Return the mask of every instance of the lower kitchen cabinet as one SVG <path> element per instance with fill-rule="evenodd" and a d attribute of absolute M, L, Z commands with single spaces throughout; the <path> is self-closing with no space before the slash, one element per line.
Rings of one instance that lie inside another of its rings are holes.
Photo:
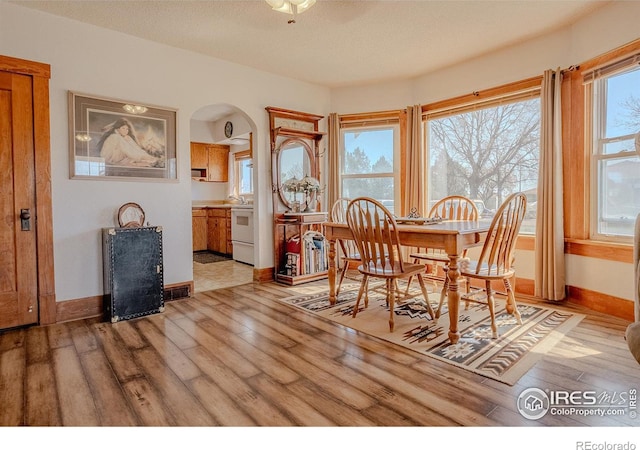
<path fill-rule="evenodd" d="M 209 208 L 207 214 L 207 249 L 219 253 L 227 255 L 231 255 L 232 251 L 230 239 L 230 232 L 231 212 L 229 208 Z"/>
<path fill-rule="evenodd" d="M 208 242 L 207 235 L 208 231 L 207 222 L 207 210 L 203 208 L 192 209 L 192 231 L 193 235 L 192 239 L 193 243 L 193 251 L 203 251 L 208 249 Z"/>
<path fill-rule="evenodd" d="M 211 251 L 225 255 L 231 256 L 233 252 L 231 238 L 231 212 L 230 208 L 203 207 L 194 207 L 192 210 L 192 233 L 193 251 Z"/>

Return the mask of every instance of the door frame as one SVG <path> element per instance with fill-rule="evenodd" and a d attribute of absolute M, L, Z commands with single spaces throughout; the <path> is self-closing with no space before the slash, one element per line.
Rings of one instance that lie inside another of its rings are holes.
<path fill-rule="evenodd" d="M 33 119 L 35 163 L 36 212 L 35 219 L 37 260 L 38 272 L 37 276 L 38 284 L 38 305 L 39 309 L 38 324 L 43 325 L 56 323 L 56 304 L 54 272 L 53 231 L 51 184 L 50 114 L 49 93 L 50 65 L 43 63 L 26 60 L 0 55 L 0 71 L 32 76 L 33 104 Z"/>

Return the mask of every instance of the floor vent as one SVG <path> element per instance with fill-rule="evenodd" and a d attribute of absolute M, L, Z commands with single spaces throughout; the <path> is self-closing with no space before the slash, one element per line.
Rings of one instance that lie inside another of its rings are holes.
<path fill-rule="evenodd" d="M 173 286 L 169 287 L 165 287 L 164 294 L 164 298 L 165 302 L 179 299 L 191 297 L 191 292 L 190 285 L 186 284 L 186 285 Z"/>

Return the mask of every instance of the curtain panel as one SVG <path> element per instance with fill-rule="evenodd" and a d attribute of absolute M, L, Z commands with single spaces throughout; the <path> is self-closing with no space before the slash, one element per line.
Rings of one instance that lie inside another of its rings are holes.
<path fill-rule="evenodd" d="M 561 109 L 561 89 L 562 73 L 559 67 L 556 71 L 546 70 L 543 76 L 541 94 L 540 166 L 537 193 L 536 241 L 535 248 L 535 296 L 552 301 L 559 301 L 565 299 L 565 259 L 564 250 L 563 207 L 562 138 Z"/>
<path fill-rule="evenodd" d="M 340 188 L 340 121 L 337 113 L 330 113 L 328 117 L 328 173 L 327 198 L 327 211 L 331 211 L 332 206 L 341 195 Z"/>

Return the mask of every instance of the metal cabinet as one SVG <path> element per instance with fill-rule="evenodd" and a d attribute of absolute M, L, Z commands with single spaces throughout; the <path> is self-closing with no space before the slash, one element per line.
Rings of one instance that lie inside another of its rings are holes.
<path fill-rule="evenodd" d="M 134 318 L 164 311 L 163 263 L 162 242 L 162 227 L 154 227 L 122 228 L 106 228 L 102 229 L 103 243 L 104 301 L 105 318 L 113 322 Z"/>

